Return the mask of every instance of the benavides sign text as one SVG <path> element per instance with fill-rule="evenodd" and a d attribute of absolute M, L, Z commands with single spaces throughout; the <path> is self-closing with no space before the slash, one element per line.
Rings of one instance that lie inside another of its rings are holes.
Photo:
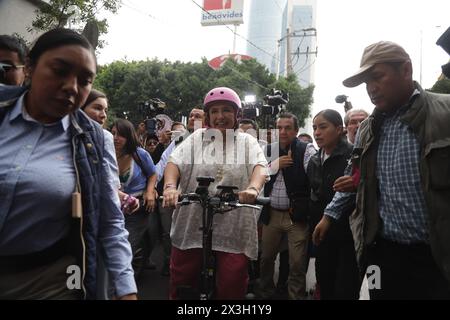
<path fill-rule="evenodd" d="M 243 23 L 243 0 L 204 0 L 203 9 L 206 11 L 202 11 L 201 23 L 203 26 L 220 25 L 232 24 L 237 25 Z"/>

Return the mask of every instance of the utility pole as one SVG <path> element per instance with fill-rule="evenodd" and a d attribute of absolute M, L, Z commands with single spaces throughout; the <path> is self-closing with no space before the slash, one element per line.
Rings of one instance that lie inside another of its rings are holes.
<path fill-rule="evenodd" d="M 291 44 L 290 40 L 291 36 L 290 27 L 287 28 L 286 43 L 286 71 L 287 75 L 291 74 L 293 70 L 292 68 L 291 49 Z"/>
<path fill-rule="evenodd" d="M 287 31 L 285 36 L 278 40 L 278 49 L 277 54 L 279 58 L 279 53 L 282 41 L 286 40 L 285 66 L 287 76 L 293 72 L 292 57 L 302 55 L 309 55 L 313 54 L 317 56 L 318 50 L 317 52 L 317 46 L 313 52 L 309 47 L 304 51 L 300 51 L 299 47 L 294 51 L 296 52 L 291 52 L 291 38 L 295 38 L 302 37 L 300 38 L 309 37 L 317 37 L 317 30 L 314 28 L 307 28 L 298 30 L 291 32 L 288 26 Z M 277 74 L 277 80 L 280 72 L 280 65 L 278 61 Z"/>

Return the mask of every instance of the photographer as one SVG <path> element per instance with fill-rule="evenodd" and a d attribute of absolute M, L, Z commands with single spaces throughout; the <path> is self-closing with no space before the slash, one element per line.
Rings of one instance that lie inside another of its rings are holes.
<path fill-rule="evenodd" d="M 173 122 L 171 129 L 171 133 L 172 141 L 168 147 L 164 151 L 159 162 L 156 164 L 156 172 L 158 179 L 157 190 L 159 194 L 163 193 L 164 180 L 163 178 L 164 170 L 167 164 L 169 157 L 176 147 L 183 141 L 187 134 L 189 134 L 184 125 L 179 122 Z M 163 247 L 163 265 L 161 271 L 161 275 L 165 276 L 169 276 L 169 266 L 171 246 L 170 233 L 173 209 L 171 208 L 163 208 L 162 206 L 158 206 L 159 219 L 161 230 L 161 240 Z"/>
<path fill-rule="evenodd" d="M 142 144 L 147 152 L 150 154 L 154 163 L 158 163 L 160 159 L 161 155 L 158 151 L 159 140 L 155 134 L 151 134 L 147 133 L 143 136 L 143 140 Z"/>

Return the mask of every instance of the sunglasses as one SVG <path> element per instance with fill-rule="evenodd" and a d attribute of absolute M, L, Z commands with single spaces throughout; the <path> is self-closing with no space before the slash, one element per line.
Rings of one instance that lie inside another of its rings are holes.
<path fill-rule="evenodd" d="M 159 143 L 155 141 L 152 141 L 145 143 L 149 146 L 154 146 L 158 144 Z"/>
<path fill-rule="evenodd" d="M 0 70 L 4 71 L 5 72 L 9 72 L 11 70 L 15 70 L 26 67 L 24 66 L 26 65 L 15 65 L 7 63 L 1 62 L 0 63 Z"/>

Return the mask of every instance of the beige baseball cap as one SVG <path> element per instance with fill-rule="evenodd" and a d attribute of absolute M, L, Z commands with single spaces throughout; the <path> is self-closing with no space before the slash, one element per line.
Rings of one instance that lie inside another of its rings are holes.
<path fill-rule="evenodd" d="M 363 77 L 366 72 L 376 64 L 380 63 L 397 62 L 405 62 L 411 60 L 408 54 L 402 47 L 395 43 L 387 41 L 381 41 L 376 43 L 372 44 L 365 48 L 364 52 L 361 59 L 360 68 L 355 74 L 348 78 L 343 81 L 343 85 L 347 87 L 355 87 L 359 85 L 363 82 Z"/>

